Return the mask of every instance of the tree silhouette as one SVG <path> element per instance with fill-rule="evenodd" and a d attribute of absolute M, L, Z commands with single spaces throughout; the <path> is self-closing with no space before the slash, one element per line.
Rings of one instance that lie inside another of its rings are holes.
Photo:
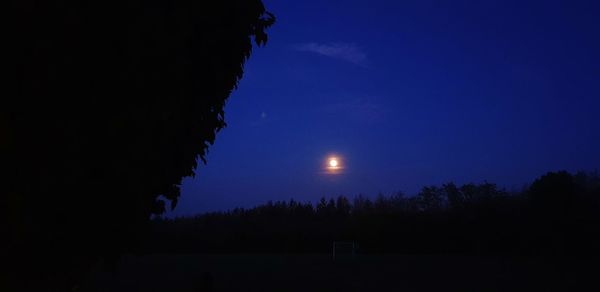
<path fill-rule="evenodd" d="M 578 194 L 573 176 L 564 170 L 559 172 L 549 172 L 533 182 L 529 190 L 529 195 L 531 198 L 533 204 L 542 209 L 542 211 L 557 212 L 566 212 L 569 207 L 573 204 L 573 201 Z"/>
<path fill-rule="evenodd" d="M 441 190 L 441 189 L 436 186 L 430 186 L 428 187 L 423 187 L 421 191 L 419 192 L 418 197 L 419 202 L 422 210 L 427 211 L 437 211 L 443 208 L 444 204 L 444 195 Z"/>
<path fill-rule="evenodd" d="M 343 216 L 348 215 L 351 211 L 352 206 L 351 205 L 350 201 L 344 196 L 339 196 L 336 200 L 336 208 L 338 215 Z"/>
<path fill-rule="evenodd" d="M 593 173 L 589 174 L 579 173 L 574 176 L 564 170 L 557 172 L 550 172 L 534 181 L 528 191 L 528 195 L 535 215 L 535 236 L 537 241 L 545 241 L 553 243 L 548 249 L 555 253 L 561 253 L 566 250 L 575 251 L 587 250 L 600 242 L 600 238 L 597 227 L 600 222 L 598 216 L 600 192 L 597 187 L 598 175 Z"/>
<path fill-rule="evenodd" d="M 183 177 L 193 176 L 198 158 L 204 161 L 208 146 L 214 142 L 216 133 L 225 126 L 223 106 L 242 75 L 244 62 L 251 54 L 253 40 L 259 47 L 267 42 L 266 29 L 274 23 L 274 16 L 266 11 L 260 0 L 197 1 L 193 0 L 95 1 L 27 1 L 12 1 L 7 40 L 9 84 L 3 95 L 7 100 L 0 108 L 0 126 L 2 158 L 2 190 L 3 222 L 8 222 L 9 254 L 18 247 L 35 262 L 46 262 L 45 269 L 64 263 L 70 267 L 78 266 L 72 262 L 87 263 L 99 254 L 113 254 L 130 248 L 135 234 L 141 232 L 151 215 L 163 213 L 168 201 L 173 209 L 179 197 L 179 185 Z M 26 270 L 30 266 L 25 259 L 19 259 Z"/>
<path fill-rule="evenodd" d="M 442 186 L 442 188 L 445 193 L 447 197 L 448 203 L 451 208 L 460 208 L 464 206 L 465 202 L 465 198 L 463 194 L 459 189 L 454 183 L 447 183 Z"/>

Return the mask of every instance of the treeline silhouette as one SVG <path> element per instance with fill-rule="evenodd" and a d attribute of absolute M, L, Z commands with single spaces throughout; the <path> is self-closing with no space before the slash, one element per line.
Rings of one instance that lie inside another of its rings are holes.
<path fill-rule="evenodd" d="M 180 253 L 330 253 L 332 241 L 349 240 L 359 243 L 359 253 L 437 253 L 510 254 L 521 255 L 597 253 L 600 244 L 600 176 L 596 173 L 578 173 L 574 175 L 563 171 L 547 173 L 522 190 L 509 192 L 491 183 L 457 185 L 453 183 L 425 187 L 415 196 L 406 196 L 400 193 L 389 196 L 380 195 L 373 199 L 361 196 L 352 199 L 342 196 L 328 199 L 323 198 L 316 204 L 292 200 L 272 202 L 249 209 L 239 208 L 224 212 L 213 212 L 193 217 L 159 218 L 154 219 L 151 236 L 145 241 L 144 252 Z"/>

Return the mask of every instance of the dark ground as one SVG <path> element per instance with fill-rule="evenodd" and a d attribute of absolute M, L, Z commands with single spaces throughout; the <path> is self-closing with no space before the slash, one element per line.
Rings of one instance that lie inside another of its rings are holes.
<path fill-rule="evenodd" d="M 80 291 L 600 291 L 598 268 L 600 262 L 594 259 L 582 259 L 551 257 L 540 258 L 522 257 L 439 255 L 358 255 L 353 259 L 349 256 L 333 261 L 330 255 L 309 254 L 305 255 L 282 255 L 265 254 L 261 255 L 165 255 L 127 256 L 122 259 L 114 273 L 97 269 Z"/>

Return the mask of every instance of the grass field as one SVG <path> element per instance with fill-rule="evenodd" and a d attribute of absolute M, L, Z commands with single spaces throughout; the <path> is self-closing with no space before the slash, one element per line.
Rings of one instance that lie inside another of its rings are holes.
<path fill-rule="evenodd" d="M 332 261 L 331 255 L 171 255 L 127 256 L 122 259 L 115 272 L 96 270 L 81 290 L 86 291 L 585 291 L 598 291 L 598 281 L 590 282 L 586 280 L 598 277 L 598 264 L 593 260 L 560 260 L 545 258 L 521 258 L 442 255 L 357 255 L 354 259 L 347 257 Z M 584 287 L 592 283 L 597 287 Z"/>

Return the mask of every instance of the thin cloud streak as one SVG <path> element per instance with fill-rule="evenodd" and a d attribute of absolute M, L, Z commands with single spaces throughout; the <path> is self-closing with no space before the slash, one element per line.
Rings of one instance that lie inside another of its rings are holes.
<path fill-rule="evenodd" d="M 367 66 L 367 56 L 356 44 L 350 43 L 337 43 L 321 44 L 313 42 L 297 45 L 294 48 L 298 51 L 314 53 L 320 55 L 324 56 L 349 62 L 358 65 L 363 66 Z"/>

